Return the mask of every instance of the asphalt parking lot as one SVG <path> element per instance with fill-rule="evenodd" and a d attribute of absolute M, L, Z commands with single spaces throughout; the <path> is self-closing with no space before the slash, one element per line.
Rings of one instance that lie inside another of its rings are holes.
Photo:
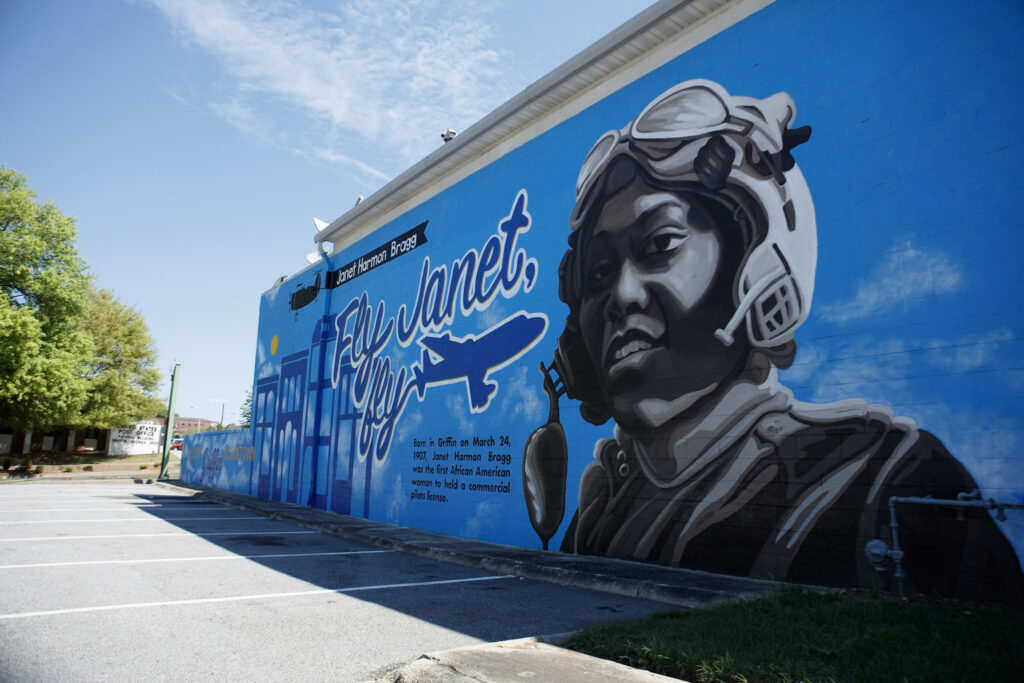
<path fill-rule="evenodd" d="M 123 481 L 31 482 L 0 484 L 0 680 L 313 680 L 362 681 L 423 653 L 495 641 L 573 631 L 591 623 L 664 610 L 663 604 L 497 574 L 369 546 L 196 498 L 185 492 Z"/>

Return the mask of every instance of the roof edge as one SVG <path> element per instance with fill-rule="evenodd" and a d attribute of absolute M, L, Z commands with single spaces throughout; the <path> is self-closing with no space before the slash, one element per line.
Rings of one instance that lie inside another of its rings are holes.
<path fill-rule="evenodd" d="M 470 126 L 467 130 L 425 157 L 336 219 L 314 237 L 314 243 L 336 242 L 420 192 L 420 187 L 411 187 L 413 180 L 436 180 L 451 174 L 454 167 L 463 166 L 507 140 L 513 134 L 506 134 L 499 140 L 490 143 L 482 150 L 475 147 L 485 135 L 540 98 L 551 96 L 556 90 L 587 70 L 607 63 L 619 72 L 624 65 L 614 63 L 617 55 L 632 41 L 651 32 L 671 16 L 695 4 L 706 11 L 703 15 L 689 22 L 679 35 L 702 23 L 708 14 L 717 13 L 730 6 L 750 4 L 751 0 L 660 0 L 536 81 Z M 591 86 L 583 85 L 556 96 L 555 104 L 536 116 L 531 123 L 544 117 L 551 111 L 575 99 Z M 630 57 L 626 64 L 642 61 L 643 55 Z M 755 2 L 757 9 L 769 2 Z M 383 205 L 390 200 L 394 202 L 389 206 Z M 665 38 L 659 43 L 670 42 Z"/>

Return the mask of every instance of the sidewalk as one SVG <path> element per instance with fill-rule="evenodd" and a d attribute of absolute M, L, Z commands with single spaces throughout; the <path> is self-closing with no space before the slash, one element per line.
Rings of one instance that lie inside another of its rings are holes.
<path fill-rule="evenodd" d="M 494 572 L 661 602 L 669 606 L 696 609 L 725 600 L 769 594 L 774 584 L 766 581 L 603 558 L 523 548 L 460 538 L 263 499 L 223 490 L 208 489 L 174 481 L 160 481 L 158 485 L 186 491 L 224 505 L 384 549 L 389 549 Z M 531 638 L 428 654 L 394 671 L 378 681 L 491 681 L 496 682 L 531 678 L 548 681 L 654 681 L 670 679 L 607 661 L 572 652 L 538 639 Z"/>

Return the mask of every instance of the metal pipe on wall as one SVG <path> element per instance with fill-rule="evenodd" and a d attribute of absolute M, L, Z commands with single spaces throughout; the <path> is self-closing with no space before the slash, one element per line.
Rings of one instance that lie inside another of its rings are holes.
<path fill-rule="evenodd" d="M 1000 521 L 1006 521 L 1005 509 L 1024 509 L 1024 504 L 1013 503 L 998 501 L 993 498 L 982 499 L 980 489 L 974 491 L 957 493 L 957 499 L 940 499 L 928 497 L 909 497 L 893 496 L 889 498 L 890 522 L 892 541 L 891 547 L 880 539 L 872 539 L 865 547 L 865 554 L 878 571 L 883 571 L 888 560 L 893 560 L 895 567 L 893 575 L 897 582 L 900 598 L 904 596 L 903 581 L 905 574 L 902 567 L 905 554 L 900 547 L 899 536 L 899 525 L 896 512 L 896 504 L 930 505 L 934 507 L 957 508 L 960 512 L 957 519 L 964 521 L 963 511 L 970 508 L 990 510 L 997 509 L 996 518 Z"/>

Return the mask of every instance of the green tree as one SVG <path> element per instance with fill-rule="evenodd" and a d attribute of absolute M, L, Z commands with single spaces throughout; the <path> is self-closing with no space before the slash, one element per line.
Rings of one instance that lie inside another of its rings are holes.
<path fill-rule="evenodd" d="M 77 253 L 75 219 L 64 215 L 54 203 L 38 203 L 23 174 L 0 165 L 0 424 L 28 429 L 42 428 L 71 423 L 80 413 L 87 396 L 86 372 L 91 354 L 91 341 L 80 325 L 87 300 L 89 280 L 84 263 Z"/>
<path fill-rule="evenodd" d="M 252 403 L 252 394 L 251 390 L 247 390 L 246 394 L 246 398 L 241 405 L 239 412 L 241 427 L 246 428 L 250 427 L 251 423 Z"/>
<path fill-rule="evenodd" d="M 141 314 L 119 302 L 111 291 L 93 289 L 85 264 L 77 252 L 75 218 L 64 215 L 54 203 L 38 203 L 23 174 L 0 165 L 0 425 L 32 430 L 61 426 L 110 428 L 159 411 L 161 401 L 152 396 L 161 378 L 155 368 L 156 352 Z"/>
<path fill-rule="evenodd" d="M 120 302 L 110 290 L 100 289 L 92 292 L 82 327 L 92 341 L 93 351 L 86 376 L 88 380 L 88 396 L 76 425 L 84 427 L 112 428 L 132 422 L 140 418 L 154 415 L 162 408 L 162 401 L 153 395 L 160 381 L 160 373 L 156 368 L 157 354 L 144 319 L 138 311 Z"/>

